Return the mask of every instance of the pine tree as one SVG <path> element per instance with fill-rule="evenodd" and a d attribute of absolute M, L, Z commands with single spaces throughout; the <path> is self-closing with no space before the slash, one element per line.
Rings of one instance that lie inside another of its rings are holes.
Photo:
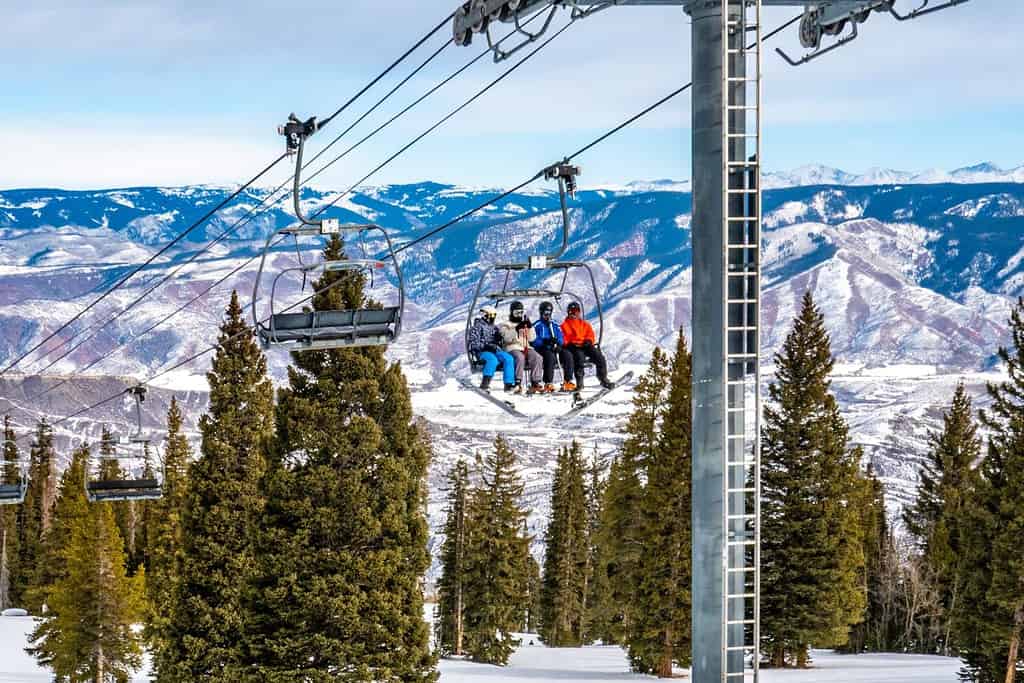
<path fill-rule="evenodd" d="M 158 681 L 162 679 L 160 671 L 173 668 L 170 664 L 174 656 L 174 649 L 169 645 L 173 640 L 171 613 L 174 609 L 184 557 L 183 519 L 188 499 L 188 466 L 193 454 L 183 431 L 183 416 L 176 398 L 172 397 L 167 417 L 167 431 L 164 450 L 163 470 L 164 474 L 162 498 L 149 504 L 147 511 L 147 578 L 146 585 L 149 610 L 146 633 L 152 655 L 154 672 Z"/>
<path fill-rule="evenodd" d="M 887 554 L 892 552 L 891 539 L 886 510 L 884 487 L 870 465 L 861 478 L 855 506 L 860 512 L 865 562 L 862 578 L 862 587 L 868 599 L 863 622 L 854 625 L 843 651 L 850 653 L 859 653 L 868 650 L 888 650 L 888 643 L 876 635 L 884 631 L 886 618 L 884 601 Z"/>
<path fill-rule="evenodd" d="M 135 503 L 133 511 L 135 534 L 135 556 L 129 558 L 129 565 L 133 573 L 141 566 L 148 570 L 150 562 L 149 554 L 150 544 L 149 536 L 151 529 L 155 523 L 153 512 L 155 503 L 151 501 L 132 501 Z M 153 449 L 148 441 L 143 446 L 143 459 L 141 473 L 142 478 L 159 480 L 155 463 Z"/>
<path fill-rule="evenodd" d="M 49 530 L 44 538 L 40 566 L 36 576 L 38 583 L 32 588 L 31 595 L 40 604 L 44 604 L 46 596 L 53 586 L 67 577 L 68 548 L 76 525 L 82 525 L 89 512 L 89 506 L 82 485 L 91 455 L 89 444 L 83 444 L 72 453 L 71 461 L 60 478 L 59 493 L 52 511 L 52 522 Z"/>
<path fill-rule="evenodd" d="M 217 349 L 207 379 L 210 389 L 209 412 L 200 419 L 201 456 L 190 466 L 181 532 L 184 539 L 173 604 L 166 615 L 169 620 L 159 671 L 162 681 L 215 681 L 238 680 L 236 672 L 243 657 L 241 638 L 243 633 L 242 594 L 254 572 L 256 560 L 253 549 L 254 527 L 263 505 L 259 484 L 265 469 L 265 451 L 273 431 L 273 388 L 266 376 L 266 361 L 244 321 L 237 293 L 233 293 L 220 332 Z"/>
<path fill-rule="evenodd" d="M 981 412 L 982 423 L 989 430 L 988 451 L 968 497 L 963 521 L 955 524 L 963 545 L 960 574 L 965 587 L 962 607 L 957 609 L 958 642 L 965 660 L 965 677 L 981 683 L 1015 683 L 1024 680 L 1024 558 L 1020 544 L 1024 534 L 1024 299 L 1019 299 L 1011 314 L 1012 349 L 1001 347 L 998 354 L 1006 367 L 1008 381 L 988 385 L 991 408 Z"/>
<path fill-rule="evenodd" d="M 602 618 L 610 623 L 609 642 L 625 643 L 633 629 L 631 607 L 635 604 L 640 559 L 643 552 L 643 527 L 642 502 L 644 491 L 641 475 L 658 450 L 658 428 L 670 375 L 669 358 L 659 348 L 655 348 L 649 368 L 634 387 L 633 410 L 627 421 L 621 453 L 613 460 L 605 488 L 599 537 L 600 557 L 596 571 L 604 574 L 599 580 L 607 580 L 610 612 Z"/>
<path fill-rule="evenodd" d="M 20 565 L 21 556 L 19 545 L 21 534 L 22 506 L 0 506 L 0 611 L 20 604 L 23 588 L 23 581 Z M 9 416 L 4 416 L 2 469 L 0 473 L 3 483 L 11 484 L 20 483 L 21 479 L 20 455 L 17 446 L 15 434 L 10 424 Z"/>
<path fill-rule="evenodd" d="M 445 539 L 440 552 L 441 574 L 437 584 L 438 602 L 435 621 L 436 641 L 441 656 L 455 655 L 460 657 L 463 653 L 463 643 L 465 602 L 464 598 L 465 562 L 467 534 L 466 518 L 469 489 L 469 471 L 466 463 L 460 459 L 453 467 L 448 476 L 446 518 L 443 532 Z"/>
<path fill-rule="evenodd" d="M 125 544 L 125 550 L 128 560 L 129 574 L 133 575 L 142 562 L 144 547 L 139 541 L 138 532 L 141 521 L 141 504 L 136 501 L 121 501 L 110 503 L 121 537 Z M 129 477 L 129 470 L 122 466 L 122 457 L 130 454 L 124 449 L 137 447 L 120 445 L 118 439 L 106 426 L 102 428 L 99 450 L 99 470 L 98 475 L 101 480 L 120 480 Z M 148 445 L 144 445 L 145 466 L 150 467 L 148 460 Z"/>
<path fill-rule="evenodd" d="M 30 612 L 37 613 L 43 604 L 31 595 L 39 596 L 39 592 L 32 590 L 44 584 L 46 567 L 43 562 L 45 536 L 49 532 L 52 520 L 53 510 L 57 495 L 57 474 L 52 427 L 43 419 L 38 422 L 29 457 L 29 483 L 22 512 L 23 516 L 18 544 L 20 553 L 19 562 L 25 606 Z"/>
<path fill-rule="evenodd" d="M 612 603 L 608 578 L 603 562 L 601 524 L 605 494 L 605 484 L 604 475 L 607 468 L 601 461 L 596 449 L 588 470 L 587 492 L 588 510 L 588 532 L 589 550 L 585 607 L 585 623 L 583 639 L 586 643 L 600 642 L 605 643 L 615 642 L 612 633 L 612 618 L 617 611 Z"/>
<path fill-rule="evenodd" d="M 429 629 L 423 617 L 422 577 L 429 565 L 424 483 L 431 450 L 423 432 L 414 425 L 410 397 L 400 365 L 387 363 L 381 347 L 294 352 L 286 386 L 278 394 L 276 448 L 265 483 L 267 505 L 259 538 L 260 574 L 247 602 L 246 620 L 250 627 L 252 671 L 272 680 L 323 680 L 334 672 L 342 672 L 329 680 L 426 681 L 434 678 L 435 659 L 429 649 Z M 375 304 L 364 302 L 363 277 L 354 271 L 326 272 L 314 285 L 318 292 L 312 301 L 315 310 L 351 309 Z M 335 236 L 324 249 L 325 260 L 344 259 L 343 243 Z"/>
<path fill-rule="evenodd" d="M 579 443 L 574 441 L 570 447 L 562 449 L 558 457 L 552 486 L 551 515 L 545 537 L 545 557 L 540 599 L 540 634 L 547 645 L 554 647 L 574 647 L 581 644 L 585 618 L 585 601 L 589 555 L 588 526 L 583 457 Z"/>
<path fill-rule="evenodd" d="M 41 664 L 51 667 L 58 679 L 73 683 L 90 681 L 114 683 L 127 680 L 130 674 L 142 665 L 141 647 L 132 625 L 142 612 L 144 571 L 134 579 L 127 577 L 123 547 L 110 505 L 97 505 L 74 524 L 66 552 L 67 574 L 48 590 L 47 603 L 51 608 L 31 636 L 32 646 L 29 650 Z"/>
<path fill-rule="evenodd" d="M 692 429 L 691 356 L 681 330 L 668 379 L 667 400 L 660 402 L 656 447 L 645 460 L 646 484 L 641 502 L 641 541 L 643 550 L 639 558 L 634 598 L 630 610 L 633 616 L 628 638 L 629 655 L 634 670 L 671 678 L 674 662 L 684 667 L 690 664 L 691 628 L 691 434 Z"/>
<path fill-rule="evenodd" d="M 958 525 L 966 497 L 973 482 L 972 466 L 980 458 L 981 444 L 972 415 L 972 404 L 962 382 L 957 385 L 950 408 L 943 414 L 943 429 L 938 433 L 930 435 L 930 448 L 921 472 L 916 502 L 904 511 L 904 521 L 907 528 L 919 542 L 923 559 L 940 592 L 944 622 L 949 623 L 948 615 L 957 608 L 960 589 L 957 580 L 959 572 L 957 565 L 962 555 Z M 939 645 L 948 656 L 952 646 L 946 634 Z M 949 629 L 942 629 L 947 635 Z"/>
<path fill-rule="evenodd" d="M 833 361 L 822 315 L 807 292 L 793 328 L 776 357 L 776 381 L 769 386 L 770 405 L 765 406 L 762 439 L 763 526 L 762 531 L 762 633 L 772 666 L 807 666 L 811 642 L 820 647 L 844 645 L 851 626 L 863 618 L 866 600 L 862 579 L 864 566 L 863 535 L 858 512 L 852 505 L 857 489 L 859 451 L 848 448 L 848 430 L 829 387 Z"/>
<path fill-rule="evenodd" d="M 520 624 L 528 592 L 526 582 L 530 539 L 522 534 L 526 513 L 520 503 L 524 487 L 515 466 L 515 455 L 505 440 L 498 436 L 494 449 L 479 462 L 481 485 L 472 492 L 469 502 L 465 592 L 465 650 L 472 661 L 505 665 L 517 642 L 513 634 Z"/>
<path fill-rule="evenodd" d="M 531 553 L 527 555 L 527 577 L 528 605 L 524 631 L 528 633 L 537 633 L 540 624 L 541 602 L 541 567 Z"/>

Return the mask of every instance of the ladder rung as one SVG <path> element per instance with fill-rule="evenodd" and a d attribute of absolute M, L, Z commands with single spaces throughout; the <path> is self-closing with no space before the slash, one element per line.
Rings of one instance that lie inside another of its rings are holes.
<path fill-rule="evenodd" d="M 736 216 L 730 216 L 725 219 L 731 222 L 746 222 L 755 221 L 759 218 L 756 216 L 742 216 L 744 217 Z"/>
<path fill-rule="evenodd" d="M 759 243 L 741 243 L 739 244 L 728 244 L 727 247 L 729 249 L 752 249 L 760 247 Z"/>
<path fill-rule="evenodd" d="M 727 327 L 726 330 L 728 332 L 757 332 L 759 328 L 755 327 Z"/>
<path fill-rule="evenodd" d="M 735 567 L 731 568 L 727 568 L 727 573 L 755 573 L 758 569 L 755 567 Z"/>
<path fill-rule="evenodd" d="M 739 547 L 743 546 L 744 547 L 748 547 L 756 545 L 756 541 L 752 540 L 747 541 L 727 541 L 727 546 Z"/>
<path fill-rule="evenodd" d="M 745 646 L 730 646 L 725 649 L 728 651 L 752 651 L 757 647 L 753 645 L 748 646 L 744 645 Z"/>
<path fill-rule="evenodd" d="M 726 107 L 727 111 L 756 111 L 760 108 L 755 105 L 727 105 Z"/>
<path fill-rule="evenodd" d="M 755 676 L 755 673 L 752 671 L 746 671 L 742 672 L 737 672 L 727 673 L 724 675 L 728 678 L 732 678 L 741 677 L 745 678 L 748 676 Z"/>
<path fill-rule="evenodd" d="M 734 166 L 740 166 L 759 167 L 759 162 L 755 161 L 729 161 L 727 165 Z"/>
<path fill-rule="evenodd" d="M 727 600 L 740 599 L 753 599 L 757 597 L 755 593 L 744 593 L 740 594 L 728 594 L 726 597 Z"/>
<path fill-rule="evenodd" d="M 748 493 L 755 493 L 757 489 L 753 488 L 737 488 L 733 489 L 728 489 L 725 491 L 729 494 Z"/>
<path fill-rule="evenodd" d="M 727 299 L 726 303 L 729 305 L 753 305 L 759 303 L 758 299 Z"/>
<path fill-rule="evenodd" d="M 750 513 L 745 514 L 739 514 L 727 515 L 727 520 L 735 520 L 756 519 L 758 515 Z"/>
<path fill-rule="evenodd" d="M 727 466 L 734 467 L 741 467 L 756 466 L 758 462 L 751 460 L 749 461 L 733 461 L 727 462 Z"/>
<path fill-rule="evenodd" d="M 753 619 L 745 619 L 741 620 L 727 620 L 725 624 L 731 626 L 736 625 L 753 625 L 756 621 Z"/>
<path fill-rule="evenodd" d="M 733 354 L 727 354 L 727 361 L 734 361 L 753 360 L 758 358 L 757 354 L 752 354 L 748 353 L 746 354 L 735 353 Z"/>

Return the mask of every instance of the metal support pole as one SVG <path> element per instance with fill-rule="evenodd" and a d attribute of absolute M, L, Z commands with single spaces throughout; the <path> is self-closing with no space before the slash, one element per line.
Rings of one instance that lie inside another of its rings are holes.
<path fill-rule="evenodd" d="M 760 6 L 757 0 L 708 0 L 691 5 L 693 68 L 693 376 L 693 679 L 695 683 L 724 683 L 758 679 L 759 564 L 758 357 L 760 181 Z"/>
<path fill-rule="evenodd" d="M 722 511 L 723 507 L 724 381 L 724 319 L 725 243 L 723 237 L 723 166 L 722 73 L 721 0 L 692 5 L 692 177 L 693 199 L 692 237 L 693 269 L 692 284 L 693 412 L 692 455 L 692 593 L 693 683 L 718 683 L 722 680 L 723 602 L 724 596 L 721 570 L 725 540 Z"/>

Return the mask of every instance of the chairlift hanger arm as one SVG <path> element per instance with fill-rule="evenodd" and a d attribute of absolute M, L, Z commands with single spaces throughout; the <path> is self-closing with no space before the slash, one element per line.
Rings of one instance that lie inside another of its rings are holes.
<path fill-rule="evenodd" d="M 863 23 L 874 12 L 888 12 L 901 21 L 906 21 L 963 4 L 970 0 L 941 0 L 940 4 L 930 6 L 933 0 L 916 0 L 921 5 L 904 15 L 895 10 L 895 0 L 761 0 L 761 6 L 780 7 L 804 7 L 804 14 L 799 31 L 801 45 L 814 50 L 802 59 L 793 59 L 781 51 L 776 50 L 792 66 L 803 64 L 852 41 L 857 37 L 856 24 Z M 550 6 L 553 15 L 558 8 L 573 8 L 572 20 L 582 18 L 594 12 L 613 6 L 679 6 L 689 13 L 704 6 L 720 6 L 721 0 L 468 0 L 455 12 L 453 22 L 454 42 L 459 45 L 470 45 L 473 33 L 486 33 L 490 42 L 489 23 L 497 21 L 519 23 L 520 16 L 528 12 L 541 11 Z M 551 22 L 550 16 L 544 26 L 536 33 L 520 31 L 525 38 L 521 46 L 504 52 L 492 45 L 496 61 L 501 61 L 520 48 L 540 37 Z M 827 48 L 821 48 L 822 36 L 841 35 L 849 23 L 852 27 L 851 33 Z"/>

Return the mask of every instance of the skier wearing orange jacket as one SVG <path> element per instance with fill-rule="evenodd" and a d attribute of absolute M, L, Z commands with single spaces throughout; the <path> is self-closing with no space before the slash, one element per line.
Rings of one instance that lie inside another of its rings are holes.
<path fill-rule="evenodd" d="M 587 321 L 582 318 L 582 310 L 579 302 L 571 302 L 567 308 L 567 316 L 560 326 L 564 340 L 564 347 L 574 356 L 574 370 L 577 388 L 583 388 L 585 358 L 590 360 L 594 364 L 598 380 L 603 388 L 610 389 L 616 386 L 607 378 L 607 368 L 606 359 L 596 343 L 596 336 L 592 327 Z"/>

